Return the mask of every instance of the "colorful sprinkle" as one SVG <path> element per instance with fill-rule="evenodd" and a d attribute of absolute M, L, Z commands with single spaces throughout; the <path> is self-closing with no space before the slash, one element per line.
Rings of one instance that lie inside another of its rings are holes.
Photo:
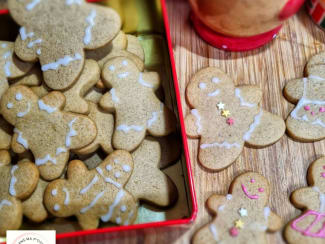
<path fill-rule="evenodd" d="M 230 235 L 233 237 L 234 237 L 238 236 L 239 232 L 237 228 L 233 227 L 229 230 Z"/>
<path fill-rule="evenodd" d="M 321 177 L 325 178 L 325 172 L 323 172 L 322 174 L 321 172 Z"/>
<path fill-rule="evenodd" d="M 255 183 L 255 179 L 251 179 L 250 181 L 251 183 Z"/>
<path fill-rule="evenodd" d="M 236 220 L 235 223 L 235 227 L 241 229 L 244 227 L 244 222 L 243 221 L 239 219 L 240 220 Z"/>
<path fill-rule="evenodd" d="M 315 114 L 314 110 L 313 112 L 312 110 L 311 115 L 314 116 Z"/>
<path fill-rule="evenodd" d="M 227 122 L 228 125 L 232 126 L 234 123 L 234 119 L 230 118 L 228 118 L 226 122 Z"/>
<path fill-rule="evenodd" d="M 217 106 L 219 110 L 223 110 L 225 108 L 225 104 L 224 104 L 221 102 L 220 101 L 217 105 Z"/>
<path fill-rule="evenodd" d="M 319 110 L 319 112 L 325 112 L 325 107 L 320 107 Z"/>
<path fill-rule="evenodd" d="M 304 105 L 304 109 L 307 111 L 311 110 L 310 109 L 310 106 L 306 105 L 305 107 Z"/>
<path fill-rule="evenodd" d="M 264 192 L 264 188 L 259 188 L 258 191 L 260 192 Z"/>
<path fill-rule="evenodd" d="M 230 112 L 229 110 L 222 110 L 222 116 L 227 118 L 228 117 L 229 117 L 231 113 Z"/>
<path fill-rule="evenodd" d="M 240 216 L 243 217 L 248 216 L 247 210 L 244 208 L 240 208 L 238 211 Z"/>

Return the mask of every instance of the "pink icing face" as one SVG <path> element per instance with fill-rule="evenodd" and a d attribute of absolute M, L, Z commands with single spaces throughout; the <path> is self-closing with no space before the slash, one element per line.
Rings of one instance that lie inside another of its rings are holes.
<path fill-rule="evenodd" d="M 244 185 L 244 184 L 241 185 L 242 189 L 242 190 L 246 196 L 250 199 L 257 199 L 260 197 L 257 195 L 252 195 L 248 193 L 247 189 Z"/>

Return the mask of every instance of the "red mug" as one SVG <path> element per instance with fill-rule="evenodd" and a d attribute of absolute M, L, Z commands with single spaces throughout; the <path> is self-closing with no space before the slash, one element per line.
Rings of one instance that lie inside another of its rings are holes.
<path fill-rule="evenodd" d="M 304 0 L 216 0 L 189 0 L 191 6 L 193 11 L 192 20 L 195 28 L 201 37 L 216 47 L 234 51 L 240 51 L 253 49 L 262 46 L 274 38 L 280 29 L 285 20 L 297 12 L 304 2 Z"/>

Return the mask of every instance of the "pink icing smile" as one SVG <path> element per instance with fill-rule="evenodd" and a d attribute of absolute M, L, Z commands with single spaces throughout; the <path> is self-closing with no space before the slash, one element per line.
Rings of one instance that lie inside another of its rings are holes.
<path fill-rule="evenodd" d="M 250 195 L 247 190 L 245 186 L 242 184 L 241 186 L 243 191 L 248 198 L 253 199 L 257 199 L 260 197 L 257 195 Z"/>

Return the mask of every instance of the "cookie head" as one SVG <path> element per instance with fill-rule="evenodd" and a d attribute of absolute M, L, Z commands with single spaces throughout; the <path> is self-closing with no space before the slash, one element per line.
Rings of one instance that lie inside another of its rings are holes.
<path fill-rule="evenodd" d="M 13 86 L 6 91 L 2 98 L 0 107 L 1 113 L 6 120 L 14 126 L 20 119 L 27 118 L 33 116 L 32 112 L 37 100 L 37 96 L 29 89 L 23 86 Z"/>
<path fill-rule="evenodd" d="M 234 87 L 232 80 L 225 73 L 220 70 L 213 67 L 209 67 L 200 71 L 193 76 L 190 83 L 187 87 L 186 93 L 187 99 L 192 108 L 197 108 L 216 107 L 217 103 L 223 100 L 222 98 L 226 96 L 232 95 Z"/>
<path fill-rule="evenodd" d="M 325 192 L 325 157 L 322 157 L 314 162 L 311 166 L 308 172 L 308 180 L 311 186 L 312 185 L 317 186 L 323 192 Z"/>
<path fill-rule="evenodd" d="M 259 174 L 255 173 L 246 173 L 237 177 L 232 186 L 231 189 L 232 194 L 238 196 L 246 201 L 248 201 L 250 205 L 252 205 L 265 206 L 268 200 L 270 191 L 269 186 L 269 184 L 265 178 Z"/>
<path fill-rule="evenodd" d="M 139 71 L 136 65 L 129 59 L 122 57 L 118 57 L 108 61 L 104 66 L 102 75 L 106 84 L 109 86 L 113 87 L 117 87 L 119 85 L 123 85 L 126 83 L 134 82 L 138 79 L 134 79 L 139 73 Z M 132 77 L 132 79 L 129 78 Z"/>

